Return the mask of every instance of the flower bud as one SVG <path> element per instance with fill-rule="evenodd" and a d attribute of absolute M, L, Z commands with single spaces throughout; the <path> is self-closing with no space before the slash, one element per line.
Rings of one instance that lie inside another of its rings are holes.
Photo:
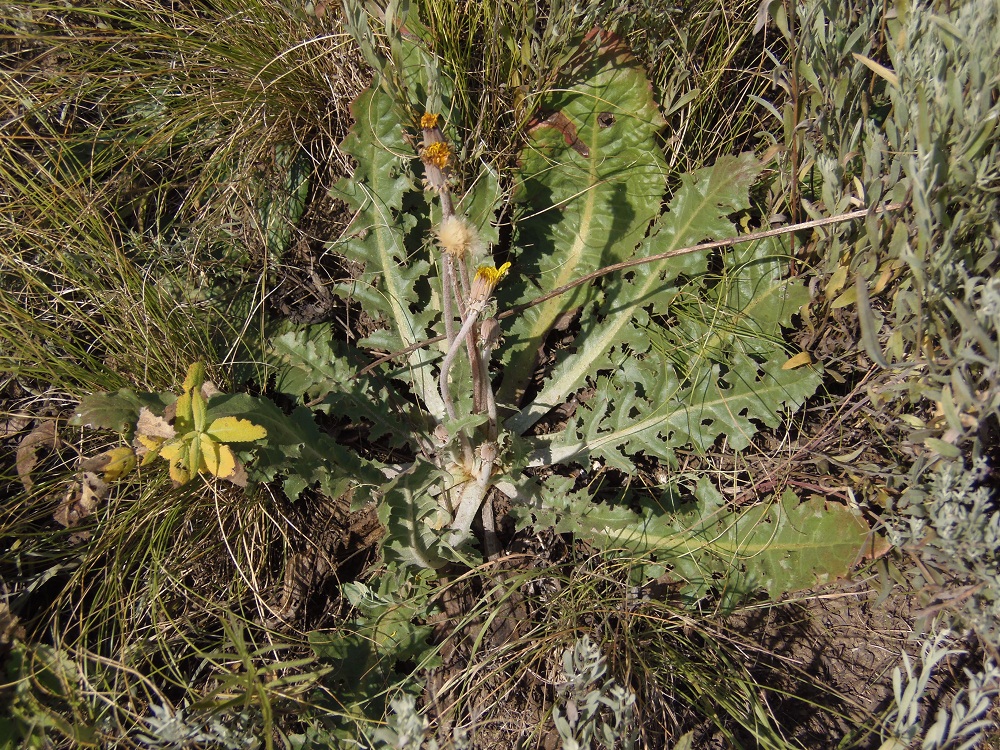
<path fill-rule="evenodd" d="M 469 305 L 480 310 L 483 308 L 499 282 L 506 274 L 511 264 L 507 261 L 499 269 L 487 266 L 479 266 L 471 285 Z"/>

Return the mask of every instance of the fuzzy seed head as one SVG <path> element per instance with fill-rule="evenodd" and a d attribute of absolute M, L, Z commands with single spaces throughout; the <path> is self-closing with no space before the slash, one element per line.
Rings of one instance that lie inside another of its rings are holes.
<path fill-rule="evenodd" d="M 443 251 L 458 258 L 464 258 L 467 254 L 480 255 L 482 250 L 482 244 L 477 230 L 465 217 L 457 215 L 450 215 L 443 220 L 438 230 L 438 240 Z"/>

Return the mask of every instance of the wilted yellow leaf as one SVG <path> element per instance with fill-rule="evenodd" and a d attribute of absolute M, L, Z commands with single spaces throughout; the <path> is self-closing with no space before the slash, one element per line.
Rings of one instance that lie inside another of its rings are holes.
<path fill-rule="evenodd" d="M 141 450 L 138 451 L 142 458 L 140 465 L 145 466 L 152 462 L 159 454 L 164 441 L 162 438 L 151 437 L 137 433 L 134 440 L 134 444 Z"/>
<path fill-rule="evenodd" d="M 176 439 L 167 443 L 161 448 L 160 455 L 168 461 L 170 466 L 170 476 L 173 481 L 179 484 L 186 484 L 190 479 L 193 471 L 189 465 L 189 446 L 183 439 Z"/>
<path fill-rule="evenodd" d="M 216 477 L 225 478 L 231 475 L 235 471 L 236 463 L 235 458 L 231 450 L 227 445 L 219 444 L 206 434 L 199 435 L 202 467 Z"/>
<path fill-rule="evenodd" d="M 782 370 L 791 370 L 803 366 L 812 364 L 812 360 L 810 354 L 807 352 L 800 352 L 787 360 L 782 366 Z"/>
<path fill-rule="evenodd" d="M 254 424 L 248 420 L 231 416 L 215 419 L 206 432 L 216 441 L 227 444 L 234 443 L 251 442 L 267 436 L 267 431 L 264 427 Z"/>
<path fill-rule="evenodd" d="M 183 456 L 186 460 L 187 454 L 186 443 L 182 440 L 172 440 L 162 445 L 159 453 L 166 459 L 170 461 L 178 460 Z"/>
<path fill-rule="evenodd" d="M 176 484 L 181 485 L 185 484 L 190 480 L 191 476 L 186 467 L 177 462 L 171 461 L 169 467 L 169 474 L 171 478 Z"/>
<path fill-rule="evenodd" d="M 136 457 L 134 451 L 129 447 L 123 446 L 104 453 L 108 460 L 103 469 L 103 477 L 106 482 L 110 482 L 115 481 L 133 470 L 136 465 Z"/>
<path fill-rule="evenodd" d="M 859 62 L 864 65 L 891 85 L 895 87 L 899 87 L 899 79 L 897 74 L 892 70 L 870 58 L 856 53 L 852 53 L 853 57 Z"/>

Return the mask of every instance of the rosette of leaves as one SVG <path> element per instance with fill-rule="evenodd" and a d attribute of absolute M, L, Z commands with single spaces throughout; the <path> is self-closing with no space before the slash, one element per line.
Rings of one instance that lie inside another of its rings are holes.
<path fill-rule="evenodd" d="M 179 396 L 172 393 L 138 393 L 128 390 L 88 396 L 81 401 L 70 423 L 123 433 L 132 441 L 143 465 L 149 465 L 160 456 L 170 464 L 170 477 L 180 485 L 203 473 L 245 486 L 279 479 L 287 495 L 295 499 L 306 487 L 315 486 L 333 497 L 339 497 L 352 487 L 373 484 L 381 475 L 365 460 L 341 446 L 332 437 L 319 429 L 310 410 L 302 406 L 286 414 L 268 398 L 220 392 L 206 377 L 203 363 L 191 365 Z"/>
<path fill-rule="evenodd" d="M 147 407 L 141 408 L 136 429 L 135 444 L 142 457 L 141 465 L 145 465 L 160 457 L 169 462 L 171 479 L 177 484 L 185 484 L 200 472 L 242 483 L 237 475 L 237 468 L 243 476 L 243 470 L 229 446 L 235 443 L 252 443 L 265 437 L 268 433 L 264 427 L 234 416 L 224 416 L 208 421 L 207 402 L 214 389 L 205 380 L 205 369 L 203 363 L 194 363 L 190 367 L 183 385 L 183 391 L 173 406 L 173 424 L 149 411 Z"/>
<path fill-rule="evenodd" d="M 521 502 L 520 522 L 565 524 L 603 508 L 587 492 L 571 493 L 557 472 L 534 477 L 532 467 L 599 462 L 633 475 L 639 455 L 671 463 L 677 448 L 707 449 L 723 438 L 737 451 L 748 446 L 761 425 L 775 426 L 814 392 L 821 379 L 815 366 L 784 367 L 791 357 L 781 335 L 809 294 L 800 282 L 786 278 L 786 250 L 780 241 L 733 248 L 710 261 L 706 251 L 655 261 L 523 309 L 504 325 L 505 341 L 491 365 L 504 424 L 494 486 Z M 433 198 L 423 191 L 413 124 L 399 113 L 420 108 L 436 90 L 441 112 L 455 112 L 432 56 L 405 48 L 423 48 L 418 31 L 394 41 L 409 67 L 392 72 L 392 87 L 372 86 L 354 104 L 355 123 L 342 148 L 355 160 L 354 174 L 333 190 L 354 212 L 354 223 L 330 249 L 361 265 L 361 271 L 339 290 L 381 325 L 357 346 L 334 343 L 330 326 L 288 330 L 274 341 L 278 389 L 363 428 L 386 450 L 407 450 L 414 460 L 387 470 L 380 515 L 388 530 L 384 547 L 387 557 L 412 566 L 436 566 L 456 556 L 447 546 L 447 487 L 461 481 L 442 462 L 457 428 L 478 428 L 466 397 L 457 424 L 446 419 L 436 385 L 441 349 L 413 346 L 442 329 L 440 255 L 425 241 L 438 213 Z M 515 174 L 514 239 L 507 252 L 514 268 L 498 289 L 500 312 L 616 261 L 662 254 L 704 241 L 732 238 L 740 232 L 731 217 L 750 210 L 749 191 L 761 167 L 751 155 L 730 157 L 683 177 L 671 194 L 658 135 L 663 123 L 643 70 L 614 35 L 594 31 L 585 40 L 553 92 L 539 98 Z M 690 533 L 690 518 L 650 506 L 646 516 L 620 506 L 607 526 L 576 526 L 574 530 L 603 545 L 618 538 L 648 549 Z M 732 532 L 735 549 L 758 526 L 787 518 L 774 564 L 803 539 L 818 540 L 822 509 L 794 514 L 794 497 L 785 497 L 770 518 L 727 517 L 725 508 L 714 509 L 705 529 L 717 521 Z M 504 206 L 495 170 L 484 166 L 467 184 L 455 181 L 456 206 L 489 242 L 497 242 L 496 222 Z M 867 525 L 859 522 L 834 524 L 843 555 L 804 560 L 799 575 L 773 578 L 773 593 L 847 571 L 869 535 Z M 565 329 L 571 319 L 579 330 L 552 363 L 539 363 L 538 352 L 555 328 Z M 534 435 L 535 425 L 556 407 L 571 411 L 565 429 Z M 374 352 L 406 352 L 362 377 L 355 377 Z M 715 552 L 710 545 L 697 545 L 677 553 L 694 560 Z M 411 93 L 409 109 L 393 98 L 400 86 Z M 846 509 L 830 506 L 827 515 L 843 520 Z M 642 529 L 659 529 L 647 539 Z"/>

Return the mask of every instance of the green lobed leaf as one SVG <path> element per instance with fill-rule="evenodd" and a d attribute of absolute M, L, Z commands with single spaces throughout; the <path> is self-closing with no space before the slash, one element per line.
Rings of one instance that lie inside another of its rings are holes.
<path fill-rule="evenodd" d="M 570 395 L 603 370 L 616 368 L 613 350 L 627 340 L 632 350 L 646 351 L 641 332 L 632 331 L 636 324 L 643 326 L 649 321 L 648 307 L 655 313 L 665 314 L 678 293 L 677 278 L 682 275 L 689 277 L 705 272 L 706 253 L 697 253 L 639 266 L 609 281 L 600 313 L 585 316 L 581 332 L 574 342 L 573 353 L 558 364 L 535 399 L 505 423 L 511 431 L 522 434 L 550 410 L 564 403 Z M 725 239 L 736 235 L 736 228 L 726 216 L 749 207 L 748 192 L 761 168 L 751 154 L 738 157 L 722 157 L 714 165 L 683 176 L 681 185 L 672 197 L 667 211 L 657 220 L 648 236 L 634 253 L 635 257 L 649 256 L 672 251 L 704 241 Z"/>
<path fill-rule="evenodd" d="M 736 510 L 729 508 L 707 478 L 698 482 L 693 498 L 683 499 L 673 490 L 667 491 L 657 504 L 641 501 L 639 513 L 623 504 L 597 504 L 584 492 L 567 492 L 571 480 L 555 476 L 548 478 L 538 500 L 540 506 L 529 511 L 536 526 L 552 526 L 558 533 L 572 533 L 605 549 L 621 547 L 654 556 L 658 564 L 671 566 L 672 575 L 684 584 L 683 594 L 697 600 L 713 589 L 735 599 L 762 589 L 773 599 L 787 592 L 808 588 L 847 575 L 855 564 L 879 545 L 866 523 L 844 506 L 815 498 L 801 502 L 790 489 L 778 498 Z"/>
<path fill-rule="evenodd" d="M 361 342 L 362 346 L 394 352 L 428 337 L 428 327 L 434 316 L 428 299 L 429 287 L 422 283 L 429 273 L 430 265 L 426 260 L 409 258 L 406 249 L 407 234 L 416 224 L 416 218 L 402 211 L 404 196 L 417 188 L 408 163 L 417 157 L 414 149 L 403 136 L 403 129 L 409 123 L 401 123 L 392 98 L 378 89 L 368 89 L 351 105 L 355 123 L 341 148 L 357 162 L 353 176 L 337 183 L 330 192 L 334 197 L 344 200 L 355 214 L 354 220 L 343 237 L 332 245 L 332 249 L 364 267 L 355 280 L 336 287 L 337 293 L 360 302 L 366 312 L 387 326 Z M 409 368 L 397 371 L 396 375 L 411 383 L 427 408 L 437 416 L 443 415 L 444 408 L 429 364 L 440 355 L 424 347 L 415 351 L 408 357 Z"/>
<path fill-rule="evenodd" d="M 443 540 L 443 531 L 451 520 L 451 516 L 439 502 L 439 488 L 451 482 L 449 475 L 426 462 L 418 460 L 410 471 L 399 476 L 385 491 L 382 502 L 379 506 L 379 519 L 386 528 L 386 535 L 383 541 L 383 550 L 387 560 L 396 562 L 405 567 L 437 569 L 450 562 L 462 560 Z"/>
<path fill-rule="evenodd" d="M 294 500 L 305 488 L 317 485 L 330 497 L 342 496 L 348 489 L 362 485 L 380 485 L 385 479 L 373 466 L 319 430 L 309 409 L 300 406 L 287 415 L 268 399 L 241 394 L 222 394 L 212 398 L 208 405 L 207 417 L 210 421 L 229 416 L 246 417 L 267 431 L 263 444 L 255 447 L 256 460 L 248 470 L 253 481 L 269 481 L 281 474 L 285 475 L 283 487 L 289 498 Z"/>
<path fill-rule="evenodd" d="M 539 110 L 549 118 L 534 126 L 520 158 L 519 179 L 528 217 L 517 222 L 517 240 L 523 251 L 514 259 L 513 273 L 531 281 L 503 299 L 506 304 L 523 302 L 602 266 L 628 258 L 659 211 L 665 185 L 666 166 L 656 136 L 664 124 L 641 66 L 632 58 L 621 41 L 612 35 L 603 34 L 589 37 L 578 54 L 591 58 L 577 78 L 545 98 Z M 532 374 L 539 346 L 559 316 L 593 298 L 594 289 L 585 286 L 522 312 L 506 334 L 509 343 L 504 356 L 507 373 L 497 399 L 502 403 L 515 403 Z"/>
<path fill-rule="evenodd" d="M 628 337 L 614 348 L 615 360 L 604 360 L 605 369 L 594 378 L 594 395 L 577 410 L 564 432 L 537 438 L 535 464 L 602 459 L 622 471 L 635 472 L 631 457 L 639 453 L 673 462 L 675 448 L 689 445 L 700 451 L 709 449 L 721 435 L 735 451 L 748 447 L 760 424 L 777 427 L 783 414 L 801 405 L 817 388 L 821 377 L 814 366 L 782 370 L 786 357 L 780 331 L 808 298 L 808 291 L 797 281 L 783 280 L 784 256 L 778 243 L 762 243 L 727 252 L 723 276 L 697 298 L 692 310 L 675 306 L 675 322 L 667 329 L 652 322 L 645 330 L 627 329 Z"/>
<path fill-rule="evenodd" d="M 269 359 L 277 368 L 275 387 L 281 392 L 298 397 L 306 397 L 314 404 L 313 408 L 357 421 L 363 418 L 370 426 L 370 440 L 386 439 L 393 448 L 405 445 L 413 430 L 401 419 L 402 405 L 393 403 L 388 391 L 369 378 L 355 378 L 361 368 L 353 364 L 344 352 L 346 346 L 334 340 L 330 325 L 325 323 L 284 333 L 272 340 Z"/>

